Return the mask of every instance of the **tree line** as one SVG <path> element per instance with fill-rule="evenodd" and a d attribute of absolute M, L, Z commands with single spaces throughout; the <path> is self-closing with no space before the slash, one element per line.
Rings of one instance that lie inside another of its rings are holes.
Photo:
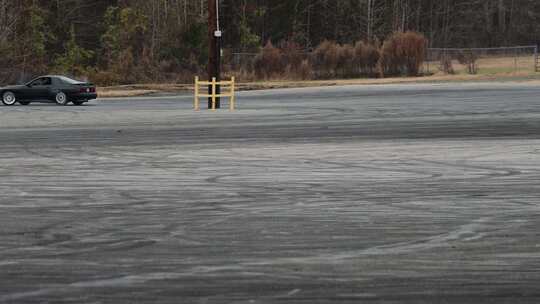
<path fill-rule="evenodd" d="M 169 81 L 174 82 L 189 81 L 194 73 L 204 74 L 207 57 L 207 0 L 0 0 L 0 77 L 2 82 L 19 82 L 43 73 L 63 73 L 80 77 L 87 77 L 96 82 L 104 84 Z M 381 47 L 383 42 L 397 32 L 415 31 L 424 35 L 430 47 L 480 47 L 525 44 L 534 44 L 540 39 L 540 1 L 534 0 L 272 0 L 220 0 L 221 24 L 224 35 L 223 46 L 226 52 L 261 52 L 269 42 L 277 45 L 291 43 L 306 51 L 315 51 L 326 41 L 332 41 L 339 46 L 349 45 L 353 48 L 360 42 Z"/>

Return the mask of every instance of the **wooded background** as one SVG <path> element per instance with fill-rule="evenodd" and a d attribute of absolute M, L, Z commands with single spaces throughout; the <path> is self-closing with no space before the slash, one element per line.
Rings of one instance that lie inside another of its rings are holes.
<path fill-rule="evenodd" d="M 206 0 L 0 0 L 0 77 L 2 82 L 19 82 L 39 74 L 56 72 L 89 77 L 101 83 L 126 83 L 167 81 L 174 82 L 190 79 L 192 74 L 204 71 L 207 59 Z M 304 50 L 313 50 L 326 39 L 343 44 L 353 44 L 359 41 L 382 41 L 394 32 L 415 31 L 423 33 L 431 47 L 481 47 L 526 44 L 536 44 L 540 37 L 540 1 L 536 0 L 221 0 L 221 23 L 224 34 L 223 46 L 227 52 L 258 52 L 269 40 L 276 46 L 284 41 L 293 42 Z"/>

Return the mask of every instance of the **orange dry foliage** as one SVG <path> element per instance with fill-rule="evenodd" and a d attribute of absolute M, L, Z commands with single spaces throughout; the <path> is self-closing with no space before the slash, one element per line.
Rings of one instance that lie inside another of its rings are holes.
<path fill-rule="evenodd" d="M 262 50 L 261 53 L 256 56 L 254 62 L 254 67 L 256 76 L 261 79 L 266 79 L 274 77 L 279 75 L 283 73 L 284 69 L 284 63 L 282 51 L 278 48 L 274 47 L 272 43 L 269 40 L 266 45 Z"/>
<path fill-rule="evenodd" d="M 357 70 L 355 67 L 355 50 L 353 46 L 349 44 L 338 46 L 337 51 L 338 49 L 337 71 L 341 77 L 351 77 L 355 75 Z"/>
<path fill-rule="evenodd" d="M 409 31 L 404 33 L 398 32 L 391 35 L 383 44 L 381 50 L 381 57 L 379 63 L 379 71 L 381 76 L 398 75 L 417 76 L 425 59 L 427 44 L 427 40 L 422 34 Z"/>
<path fill-rule="evenodd" d="M 354 48 L 355 54 L 355 64 L 359 69 L 359 74 L 362 74 L 370 76 L 374 75 L 380 58 L 380 54 L 379 51 L 375 45 L 361 41 L 356 43 Z"/>
<path fill-rule="evenodd" d="M 314 68 L 319 72 L 320 76 L 325 77 L 334 76 L 337 68 L 339 57 L 339 47 L 336 43 L 331 41 L 325 40 L 315 49 L 312 55 L 312 63 Z"/>

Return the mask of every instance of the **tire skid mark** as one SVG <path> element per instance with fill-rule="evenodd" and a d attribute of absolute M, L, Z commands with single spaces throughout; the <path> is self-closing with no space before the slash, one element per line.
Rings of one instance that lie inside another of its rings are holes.
<path fill-rule="evenodd" d="M 523 174 L 520 170 L 509 168 L 502 168 L 487 166 L 477 165 L 465 164 L 466 160 L 463 161 L 463 163 L 452 163 L 440 161 L 427 160 L 423 159 L 411 159 L 411 160 L 423 163 L 434 164 L 439 165 L 456 168 L 471 169 L 488 170 L 486 171 L 502 172 L 500 173 L 494 173 L 489 175 L 489 177 L 506 177 L 518 175 Z"/>
<path fill-rule="evenodd" d="M 352 162 L 347 163 L 345 162 L 330 161 L 326 161 L 318 159 L 313 159 L 310 161 L 331 165 L 337 166 L 329 169 L 345 169 L 354 168 L 374 170 L 379 171 L 383 171 L 403 173 L 409 173 L 423 175 L 426 177 L 420 177 L 417 179 L 438 178 L 443 177 L 443 173 L 434 173 L 420 170 L 416 170 L 403 168 L 390 168 L 356 164 Z"/>
<path fill-rule="evenodd" d="M 252 260 L 244 264 L 251 266 L 262 266 L 296 264 L 298 265 L 307 264 L 336 263 L 337 261 L 361 258 L 367 256 L 398 255 L 405 255 L 438 248 L 450 247 L 452 242 L 466 242 L 475 241 L 497 231 L 503 231 L 509 228 L 516 228 L 514 227 L 500 227 L 489 229 L 488 223 L 496 220 L 496 218 L 488 217 L 484 217 L 459 226 L 449 232 L 417 240 L 400 242 L 357 250 L 328 254 L 311 255 L 302 257 L 282 258 L 275 258 L 264 261 Z"/>
<path fill-rule="evenodd" d="M 142 285 L 151 281 L 162 281 L 193 277 L 197 275 L 208 276 L 212 276 L 220 272 L 226 271 L 230 272 L 237 271 L 242 271 L 243 267 L 236 265 L 213 267 L 196 266 L 189 269 L 184 272 L 158 272 L 137 274 L 94 280 L 82 281 L 59 285 L 55 287 L 37 289 L 32 291 L 13 293 L 4 295 L 0 295 L 0 302 L 12 301 L 45 296 L 55 294 L 64 294 L 74 292 L 83 289 L 88 289 L 114 287 L 125 287 Z"/>

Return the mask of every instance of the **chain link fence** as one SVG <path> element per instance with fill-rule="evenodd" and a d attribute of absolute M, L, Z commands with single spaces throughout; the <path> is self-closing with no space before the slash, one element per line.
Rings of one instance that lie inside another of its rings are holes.
<path fill-rule="evenodd" d="M 512 47 L 482 48 L 429 48 L 427 51 L 426 60 L 424 64 L 424 73 L 429 74 L 440 72 L 452 74 L 503 74 L 507 73 L 519 74 L 535 72 L 539 72 L 538 57 L 538 50 L 537 46 L 516 46 Z"/>
<path fill-rule="evenodd" d="M 538 54 L 538 47 L 534 45 L 528 46 L 501 47 L 495 48 L 427 48 L 426 59 L 422 68 L 422 73 L 428 75 L 441 72 L 452 74 L 527 74 L 540 71 L 540 64 Z M 229 69 L 233 71 L 253 71 L 257 53 L 238 52 L 230 54 L 225 60 L 225 63 L 229 65 Z M 303 59 L 309 59 L 313 53 L 310 52 L 302 52 Z"/>

